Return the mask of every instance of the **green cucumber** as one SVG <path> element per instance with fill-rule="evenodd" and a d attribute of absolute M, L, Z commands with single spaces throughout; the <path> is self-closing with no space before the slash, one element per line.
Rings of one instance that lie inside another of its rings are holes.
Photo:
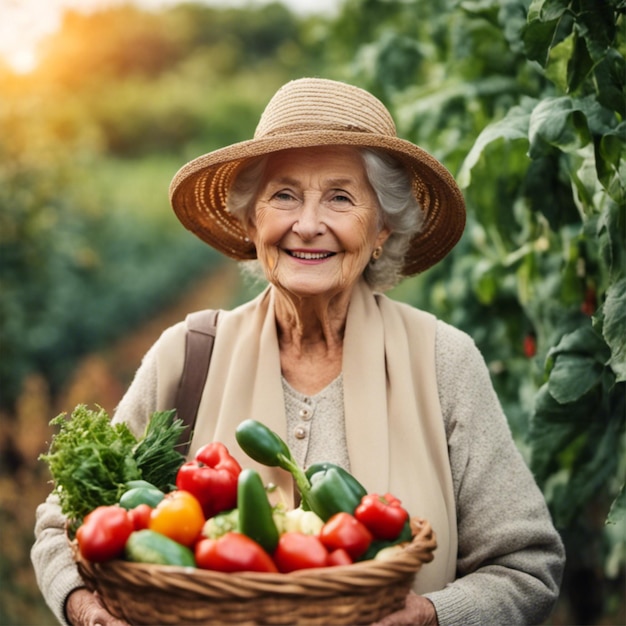
<path fill-rule="evenodd" d="M 121 496 L 119 503 L 122 507 L 128 510 L 133 509 L 141 504 L 147 504 L 153 508 L 164 498 L 164 493 L 155 487 L 138 486 L 130 489 Z"/>
<path fill-rule="evenodd" d="M 157 487 L 153 484 L 149 482 L 142 479 L 135 480 L 131 480 L 126 482 L 127 489 L 138 488 L 138 487 L 151 488 L 156 489 Z"/>
<path fill-rule="evenodd" d="M 238 479 L 237 504 L 238 508 L 238 523 L 239 531 L 254 540 L 267 552 L 271 555 L 276 548 L 279 538 L 279 533 L 273 517 L 273 509 L 269 502 L 265 488 L 258 472 L 250 468 L 245 468 L 240 473 Z"/>
<path fill-rule="evenodd" d="M 163 565 L 170 565 L 188 567 L 196 567 L 195 558 L 190 549 L 157 532 L 147 529 L 132 532 L 125 546 L 125 553 L 127 560 L 135 562 Z"/>

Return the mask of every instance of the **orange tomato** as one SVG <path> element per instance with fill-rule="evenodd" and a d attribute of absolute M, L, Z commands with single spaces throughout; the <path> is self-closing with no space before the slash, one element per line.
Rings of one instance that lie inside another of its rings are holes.
<path fill-rule="evenodd" d="M 192 546 L 200 536 L 205 520 L 201 505 L 197 499 L 191 493 L 181 490 L 177 490 L 168 494 L 152 511 L 149 524 L 149 529 L 164 535 L 177 542 L 188 547 Z"/>

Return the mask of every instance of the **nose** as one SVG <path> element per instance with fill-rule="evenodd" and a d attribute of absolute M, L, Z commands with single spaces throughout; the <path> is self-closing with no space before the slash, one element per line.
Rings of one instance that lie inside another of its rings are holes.
<path fill-rule="evenodd" d="M 293 232 L 297 234 L 304 240 L 309 240 L 325 232 L 326 226 L 323 217 L 323 213 L 321 204 L 318 199 L 309 197 L 304 199 L 299 209 L 297 218 L 292 227 Z"/>

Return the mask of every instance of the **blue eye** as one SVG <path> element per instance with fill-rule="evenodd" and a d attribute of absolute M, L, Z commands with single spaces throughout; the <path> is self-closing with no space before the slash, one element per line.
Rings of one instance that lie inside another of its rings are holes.
<path fill-rule="evenodd" d="M 274 197 L 279 200 L 282 200 L 286 201 L 291 200 L 294 198 L 293 197 L 290 193 L 282 191 L 275 194 Z"/>

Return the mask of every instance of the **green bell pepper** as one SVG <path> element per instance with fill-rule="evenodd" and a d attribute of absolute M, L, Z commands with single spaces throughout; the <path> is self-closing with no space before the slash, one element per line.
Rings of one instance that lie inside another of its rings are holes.
<path fill-rule="evenodd" d="M 362 499 L 367 493 L 364 487 L 348 472 L 340 466 L 330 463 L 318 463 L 310 466 L 306 471 L 306 476 L 310 480 L 311 486 L 307 499 L 314 511 L 325 521 L 337 512 L 345 512 L 352 515 Z"/>
<path fill-rule="evenodd" d="M 361 499 L 367 493 L 364 487 L 348 472 L 339 466 L 329 463 L 314 464 L 305 471 L 299 467 L 287 445 L 279 436 L 263 424 L 254 420 L 244 420 L 235 431 L 236 438 L 243 451 L 256 461 L 269 466 L 279 466 L 292 474 L 302 498 L 302 509 L 314 511 L 325 522 L 336 512 L 346 512 L 353 514 Z"/>

